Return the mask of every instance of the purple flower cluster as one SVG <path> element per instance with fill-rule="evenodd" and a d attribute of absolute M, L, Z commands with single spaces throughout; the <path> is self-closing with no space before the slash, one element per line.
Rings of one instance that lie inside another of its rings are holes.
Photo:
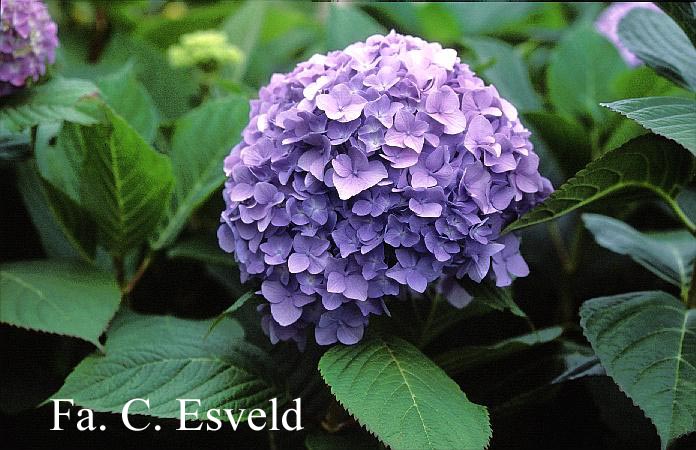
<path fill-rule="evenodd" d="M 318 344 L 354 344 L 361 339 L 370 315 L 388 313 L 382 298 L 398 294 L 401 285 L 422 293 L 430 283 L 447 274 L 481 281 L 491 270 L 498 286 L 510 285 L 513 276 L 526 276 L 529 269 L 520 255 L 518 238 L 510 234 L 500 236 L 501 228 L 550 194 L 553 186 L 538 173 L 538 160 L 515 108 L 461 63 L 454 50 L 393 32 L 386 36 L 376 36 L 327 55 L 316 55 L 287 75 L 274 75 L 251 104 L 250 122 L 243 133 L 243 139 L 225 160 L 226 183 L 223 195 L 227 204 L 218 233 L 221 248 L 235 255 L 244 281 L 251 276 L 262 279 L 261 293 L 268 302 L 262 324 L 271 341 L 294 340 L 303 345 L 307 328 L 313 326 Z"/>
<path fill-rule="evenodd" d="M 58 42 L 56 25 L 51 19 L 44 3 L 38 0 L 0 0 L 0 96 L 9 94 L 17 88 L 23 86 L 29 78 L 36 81 L 40 75 L 44 75 L 46 68 L 46 62 L 53 63 Z"/>
<path fill-rule="evenodd" d="M 657 6 L 650 2 L 614 2 L 604 10 L 595 23 L 595 27 L 598 32 L 606 37 L 616 47 L 620 54 L 627 64 L 633 67 L 642 64 L 638 57 L 629 50 L 622 44 L 618 34 L 618 29 L 620 21 L 632 10 L 636 8 L 643 8 L 657 11 L 661 11 Z"/>

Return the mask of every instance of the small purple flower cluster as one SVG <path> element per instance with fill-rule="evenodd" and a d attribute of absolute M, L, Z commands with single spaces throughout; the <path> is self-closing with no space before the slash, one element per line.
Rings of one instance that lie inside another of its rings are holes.
<path fill-rule="evenodd" d="M 44 3 L 38 0 L 0 0 L 0 96 L 9 94 L 26 83 L 29 78 L 35 81 L 46 72 L 46 62 L 53 63 L 55 58 L 55 50 L 58 44 L 57 31 L 57 26 L 51 19 Z"/>
<path fill-rule="evenodd" d="M 632 10 L 636 8 L 643 8 L 661 12 L 661 10 L 654 4 L 650 2 L 614 2 L 604 10 L 595 23 L 595 27 L 598 32 L 606 37 L 617 49 L 622 57 L 629 66 L 635 67 L 642 63 L 639 58 L 624 46 L 621 41 L 618 34 L 618 29 L 620 21 Z"/>
<path fill-rule="evenodd" d="M 306 328 L 313 325 L 316 341 L 323 346 L 338 341 L 351 345 L 361 340 L 370 315 L 388 313 L 382 298 L 399 294 L 400 284 L 421 293 L 444 273 L 481 282 L 491 267 L 498 286 L 510 285 L 513 276 L 526 276 L 529 269 L 520 255 L 518 238 L 510 234 L 500 236 L 501 228 L 550 194 L 552 184 L 538 173 L 538 159 L 514 107 L 461 63 L 454 50 L 392 32 L 387 37 L 378 35 L 327 55 L 316 55 L 287 75 L 276 74 L 251 104 L 250 122 L 243 133 L 243 141 L 234 148 L 223 164 L 227 178 L 223 195 L 227 204 L 218 233 L 221 248 L 235 255 L 244 281 L 251 276 L 262 278 L 261 293 L 268 302 L 260 308 L 266 313 L 261 323 L 272 342 L 294 340 L 303 346 Z"/>

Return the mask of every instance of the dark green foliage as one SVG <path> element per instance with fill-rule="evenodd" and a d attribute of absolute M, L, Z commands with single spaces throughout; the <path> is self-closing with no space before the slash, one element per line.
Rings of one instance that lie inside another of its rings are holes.
<path fill-rule="evenodd" d="M 56 63 L 42 79 L 0 101 L 0 333 L 3 343 L 0 406 L 1 428 L 33 448 L 50 438 L 51 405 L 25 410 L 53 397 L 73 398 L 77 406 L 93 408 L 110 431 L 91 433 L 95 442 L 141 448 L 145 439 L 170 448 L 446 449 L 645 448 L 691 449 L 696 429 L 696 274 L 696 195 L 695 10 L 694 3 L 660 3 L 664 12 L 634 10 L 619 25 L 620 40 L 646 64 L 629 69 L 611 43 L 595 31 L 593 23 L 603 6 L 597 3 L 444 3 L 150 2 L 89 2 L 47 1 L 58 24 L 61 43 Z M 541 173 L 553 180 L 557 192 L 506 228 L 519 234 L 531 274 L 507 288 L 462 281 L 457 295 L 430 286 L 423 295 L 408 292 L 385 300 L 392 317 L 375 317 L 359 345 L 323 348 L 310 344 L 302 352 L 286 342 L 271 346 L 260 325 L 258 281 L 242 284 L 234 257 L 219 248 L 215 236 L 222 208 L 223 162 L 249 120 L 249 101 L 275 72 L 290 72 L 296 63 L 392 29 L 456 48 L 460 59 L 516 107 L 541 159 Z M 254 432 L 244 423 L 237 432 L 175 433 L 180 398 L 201 398 L 201 408 L 245 408 L 234 417 L 246 422 L 250 408 L 268 409 L 272 397 L 282 409 L 301 397 L 303 432 Z M 168 47 L 195 31 L 217 31 L 244 54 L 238 63 L 208 61 L 177 68 L 168 57 Z M 162 419 L 163 432 L 120 434 L 111 427 L 125 402 L 138 396 L 151 399 L 151 410 L 134 403 L 132 413 Z M 65 434 L 65 446 L 84 447 L 86 433 Z"/>

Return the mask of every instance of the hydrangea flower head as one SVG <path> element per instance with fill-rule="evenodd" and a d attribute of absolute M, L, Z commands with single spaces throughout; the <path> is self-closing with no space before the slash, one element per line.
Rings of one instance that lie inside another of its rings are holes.
<path fill-rule="evenodd" d="M 429 284 L 445 275 L 479 281 L 489 276 L 500 286 L 509 285 L 514 277 L 527 275 L 529 269 L 520 255 L 517 236 L 500 234 L 505 225 L 548 196 L 553 187 L 538 171 L 539 160 L 514 107 L 464 65 L 453 50 L 393 32 L 386 36 L 377 35 L 327 55 L 315 55 L 286 75 L 276 74 L 251 103 L 250 121 L 239 144 L 233 148 L 224 165 L 227 178 L 223 194 L 226 204 L 218 234 L 221 247 L 235 256 L 244 281 L 252 276 L 262 280 L 260 294 L 269 302 L 260 307 L 264 314 L 262 326 L 273 342 L 292 339 L 301 345 L 311 330 L 318 344 L 354 344 L 362 338 L 370 316 L 388 314 L 383 298 L 409 288 L 423 294 Z"/>
<path fill-rule="evenodd" d="M 611 42 L 612 42 L 628 65 L 634 67 L 641 64 L 640 59 L 623 45 L 618 34 L 618 29 L 620 21 L 632 10 L 636 8 L 642 8 L 657 11 L 661 11 L 656 5 L 650 2 L 614 2 L 604 10 L 595 23 L 595 27 L 599 33 L 603 35 Z"/>
<path fill-rule="evenodd" d="M 55 50 L 58 44 L 57 31 L 57 26 L 51 19 L 44 3 L 39 0 L 0 0 L 0 96 L 8 94 L 20 87 L 25 85 L 29 79 L 36 80 L 46 72 L 46 63 L 53 63 L 55 58 Z"/>
<path fill-rule="evenodd" d="M 169 47 L 168 52 L 169 62 L 176 67 L 186 67 L 212 63 L 220 65 L 236 63 L 240 61 L 243 56 L 241 50 L 228 42 L 227 37 L 224 33 L 213 30 L 205 30 L 182 35 L 180 39 L 180 43 Z"/>

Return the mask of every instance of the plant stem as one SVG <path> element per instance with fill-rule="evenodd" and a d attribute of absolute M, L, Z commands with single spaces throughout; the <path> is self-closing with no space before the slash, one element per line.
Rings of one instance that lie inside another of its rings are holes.
<path fill-rule="evenodd" d="M 124 261 L 123 256 L 119 255 L 113 255 L 112 260 L 115 271 L 116 280 L 120 288 L 123 290 L 125 283 L 125 274 Z"/>
<path fill-rule="evenodd" d="M 150 250 L 142 261 L 132 278 L 122 289 L 122 295 L 129 295 L 142 277 L 151 263 L 153 258 L 153 254 Z"/>
<path fill-rule="evenodd" d="M 267 433 L 268 433 L 269 447 L 270 450 L 277 450 L 278 446 L 277 445 L 275 433 L 269 430 Z"/>
<path fill-rule="evenodd" d="M 572 273 L 574 266 L 570 252 L 567 249 L 559 228 L 558 223 L 554 221 L 547 224 L 547 227 L 553 244 L 563 268 L 564 272 L 568 273 Z"/>
<path fill-rule="evenodd" d="M 429 342 L 430 338 L 429 334 L 429 330 L 435 317 L 437 309 L 441 300 L 441 296 L 439 294 L 435 294 L 435 296 L 430 299 L 430 309 L 428 315 L 424 324 L 423 325 L 418 345 L 419 348 L 423 348 Z"/>

